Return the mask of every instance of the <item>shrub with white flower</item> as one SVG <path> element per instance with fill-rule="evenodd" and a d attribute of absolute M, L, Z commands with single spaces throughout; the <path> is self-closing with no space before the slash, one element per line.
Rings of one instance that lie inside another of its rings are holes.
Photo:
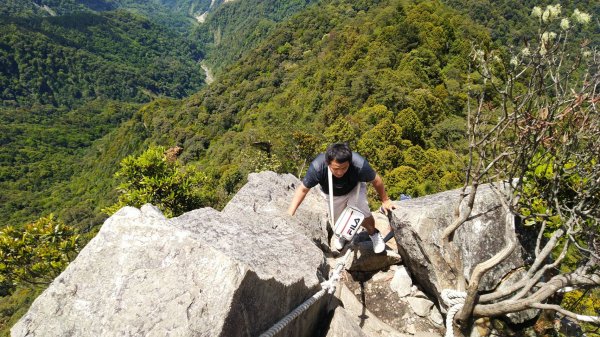
<path fill-rule="evenodd" d="M 572 16 L 575 21 L 581 24 L 585 24 L 584 25 L 589 23 L 591 19 L 591 15 L 587 13 L 579 11 L 578 9 L 575 9 Z"/>
<path fill-rule="evenodd" d="M 545 11 L 542 14 L 542 20 L 543 22 L 547 22 L 556 18 L 560 15 L 561 11 L 561 5 L 559 4 L 553 5 L 555 6 L 549 5 L 547 6 Z"/>
<path fill-rule="evenodd" d="M 555 39 L 557 35 L 553 32 L 544 32 L 542 35 L 542 40 L 544 43 L 548 43 L 547 42 Z"/>
<path fill-rule="evenodd" d="M 583 330 L 598 332 L 599 313 L 594 306 L 600 293 L 600 275 L 598 270 L 596 243 L 600 241 L 600 188 L 600 120 L 597 109 L 600 84 L 600 52 L 588 37 L 596 31 L 579 28 L 592 20 L 591 15 L 578 10 L 563 14 L 559 4 L 532 8 L 531 17 L 537 25 L 537 32 L 526 39 L 515 39 L 515 45 L 505 48 L 480 50 L 481 44 L 474 43 L 472 58 L 478 74 L 468 78 L 475 85 L 470 87 L 468 99 L 469 137 L 473 145 L 471 158 L 477 157 L 467 169 L 471 192 L 486 178 L 502 187 L 511 186 L 502 205 L 519 205 L 514 208 L 526 225 L 538 230 L 538 238 L 550 238 L 551 246 L 535 248 L 536 261 L 519 281 L 525 286 L 512 288 L 515 294 L 499 293 L 488 297 L 487 303 L 483 303 L 476 286 L 480 279 L 471 277 L 475 282 L 469 281 L 470 292 L 453 321 L 459 325 L 469 322 L 477 308 L 486 308 L 490 316 L 527 308 L 553 310 L 558 315 L 579 321 Z M 594 291 L 565 295 L 562 302 L 550 305 L 544 302 L 559 290 L 543 274 L 551 268 L 557 271 L 561 282 L 589 282 L 591 274 L 596 278 L 585 288 Z M 442 245 L 445 260 L 451 265 L 454 257 L 449 236 L 445 236 Z M 551 260 L 546 258 L 562 249 L 561 258 Z M 458 263 L 451 267 L 459 271 L 464 267 Z M 469 213 L 454 217 L 466 219 L 472 214 Z M 592 303 L 576 307 L 572 303 Z M 498 62 L 496 55 L 504 57 L 502 62 Z M 514 306 L 516 302 L 522 302 L 521 308 Z M 506 249 L 505 258 L 513 249 Z"/>

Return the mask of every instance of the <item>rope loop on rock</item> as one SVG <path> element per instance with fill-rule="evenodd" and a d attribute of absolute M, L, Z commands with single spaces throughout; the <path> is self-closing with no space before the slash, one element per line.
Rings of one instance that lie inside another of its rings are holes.
<path fill-rule="evenodd" d="M 334 293 L 341 274 L 354 247 L 352 242 L 351 242 L 346 253 L 343 258 L 338 259 L 338 261 L 334 270 L 330 277 L 327 281 L 321 283 L 321 290 L 314 294 L 314 295 L 292 311 L 274 325 L 268 330 L 261 334 L 259 337 L 272 337 L 282 330 L 292 321 L 301 314 L 307 310 L 323 296 L 326 292 L 330 294 Z"/>
<path fill-rule="evenodd" d="M 442 300 L 443 300 L 447 307 L 449 307 L 446 318 L 446 330 L 445 337 L 454 337 L 453 323 L 455 314 L 461 310 L 464 304 L 467 294 L 464 292 L 448 289 L 443 289 L 441 293 Z"/>

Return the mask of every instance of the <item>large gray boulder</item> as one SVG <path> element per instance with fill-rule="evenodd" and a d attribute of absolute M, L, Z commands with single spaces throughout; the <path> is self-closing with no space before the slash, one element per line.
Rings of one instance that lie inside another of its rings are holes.
<path fill-rule="evenodd" d="M 337 306 L 334 311 L 333 316 L 329 325 L 326 337 L 370 337 L 364 333 L 358 323 L 356 323 L 351 314 L 347 311 L 341 306 Z"/>
<path fill-rule="evenodd" d="M 364 306 L 356 297 L 353 293 L 346 285 L 342 285 L 338 291 L 339 297 L 343 304 L 347 315 L 354 321 L 356 325 L 360 326 L 362 330 L 367 336 L 374 337 L 411 337 L 411 335 L 401 333 L 381 320 Z"/>
<path fill-rule="evenodd" d="M 13 336 L 255 336 L 266 330 L 321 288 L 320 284 L 328 272 L 323 253 L 314 243 L 322 224 L 314 224 L 315 228 L 302 229 L 299 221 L 286 220 L 288 224 L 273 228 L 275 215 L 281 220 L 294 189 L 272 189 L 272 184 L 263 183 L 256 186 L 255 197 L 267 197 L 271 193 L 273 212 L 265 211 L 269 204 L 252 205 L 236 204 L 240 199 L 234 199 L 223 213 L 210 208 L 199 209 L 168 220 L 154 206 L 146 205 L 140 209 L 125 207 L 108 219 L 97 235 L 59 277 L 35 301 L 28 312 L 10 331 Z M 277 336 L 313 336 L 325 309 L 326 301 L 322 300 Z M 266 173 L 275 185 L 286 186 L 288 178 Z M 320 216 L 304 208 L 303 217 L 318 220 Z M 310 239 L 304 233 L 314 233 Z"/>
<path fill-rule="evenodd" d="M 324 251 L 329 251 L 328 238 L 328 217 L 326 200 L 320 195 L 317 188 L 313 188 L 306 197 L 293 218 L 287 215 L 287 209 L 297 186 L 301 185 L 299 179 L 290 174 L 279 174 L 269 171 L 258 173 L 251 173 L 248 177 L 248 182 L 242 187 L 225 207 L 222 212 L 240 222 L 252 223 L 253 225 L 268 228 L 275 232 L 280 231 L 284 228 L 303 234 L 311 240 Z M 249 214 L 263 215 L 258 222 L 256 218 L 245 216 Z"/>
<path fill-rule="evenodd" d="M 454 208 L 459 199 L 460 190 L 454 190 L 423 197 L 396 202 L 391 221 L 402 260 L 415 282 L 419 283 L 430 296 L 434 296 L 441 303 L 440 293 L 444 289 L 455 289 L 456 276 L 451 273 L 443 259 L 441 249 L 441 240 L 444 229 L 453 222 Z M 472 214 L 468 221 L 455 232 L 454 241 L 459 247 L 463 264 L 462 274 L 468 280 L 474 267 L 499 252 L 506 244 L 505 222 L 506 218 L 504 210 L 492 189 L 487 185 L 483 185 L 478 188 Z M 511 255 L 500 264 L 490 270 L 482 279 L 478 289 L 488 291 L 496 288 L 501 280 L 511 271 L 523 266 L 522 248 L 518 245 Z M 516 233 L 511 231 L 512 239 L 518 244 Z"/>

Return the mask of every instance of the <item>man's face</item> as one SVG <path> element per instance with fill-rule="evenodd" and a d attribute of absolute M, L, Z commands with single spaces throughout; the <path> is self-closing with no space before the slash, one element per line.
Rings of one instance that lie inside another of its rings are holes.
<path fill-rule="evenodd" d="M 333 174 L 336 178 L 340 178 L 347 172 L 350 165 L 350 164 L 349 160 L 348 162 L 340 163 L 335 160 L 334 160 L 328 165 Z"/>

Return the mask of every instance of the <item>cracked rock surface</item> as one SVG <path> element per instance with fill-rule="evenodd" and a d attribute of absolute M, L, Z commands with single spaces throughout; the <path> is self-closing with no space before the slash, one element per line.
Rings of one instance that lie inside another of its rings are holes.
<path fill-rule="evenodd" d="M 318 232 L 319 227 L 297 230 L 297 220 L 286 220 L 268 214 L 269 203 L 262 202 L 262 196 L 289 201 L 294 189 L 285 187 L 290 177 L 273 178 L 266 174 L 260 185 L 270 193 L 258 191 L 256 202 L 262 207 L 257 211 L 246 205 L 229 205 L 235 213 L 220 212 L 210 208 L 198 209 L 168 220 L 154 206 L 145 205 L 139 209 L 127 206 L 109 218 L 98 233 L 67 268 L 35 301 L 29 310 L 11 330 L 13 336 L 256 336 L 267 329 L 317 291 L 327 271 L 323 253 L 306 234 L 319 238 L 325 235 Z M 306 320 L 297 320 L 279 335 L 313 336 L 324 305 L 316 305 L 314 311 L 306 313 Z M 319 220 L 319 209 L 314 215 L 304 208 L 303 217 Z M 252 202 L 246 197 L 243 202 Z"/>

